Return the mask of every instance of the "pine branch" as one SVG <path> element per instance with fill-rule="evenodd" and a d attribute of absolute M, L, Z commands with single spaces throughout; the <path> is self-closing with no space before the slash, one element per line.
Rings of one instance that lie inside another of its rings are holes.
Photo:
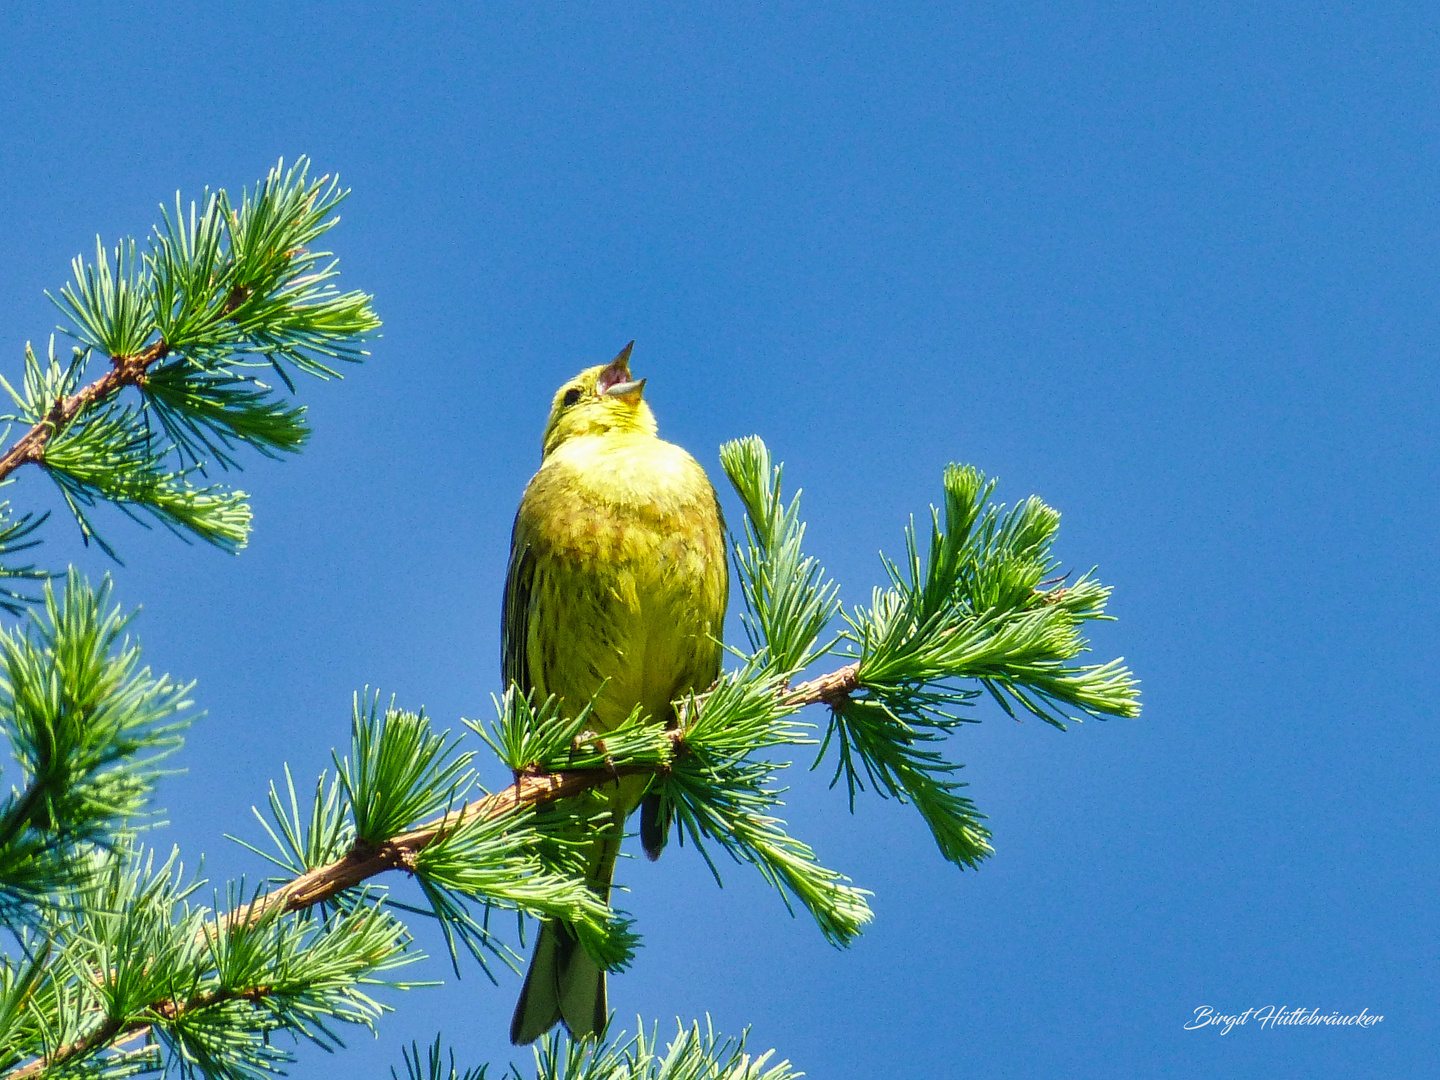
<path fill-rule="evenodd" d="M 126 387 L 139 386 L 149 368 L 169 355 L 169 346 L 163 341 L 157 341 L 133 356 L 112 356 L 110 369 L 89 385 L 55 401 L 46 414 L 40 419 L 0 457 L 0 483 L 23 464 L 43 464 L 46 445 L 57 435 L 65 431 L 79 415 L 109 400 Z"/>
<path fill-rule="evenodd" d="M 486 796 L 429 823 L 378 844 L 357 843 L 343 858 L 306 872 L 249 907 L 240 909 L 231 917 L 244 920 L 258 919 L 273 911 L 298 912 L 330 900 L 341 893 L 385 872 L 412 870 L 417 855 L 464 820 L 485 820 L 579 796 L 618 777 L 656 773 L 655 766 L 617 765 L 546 773 L 536 772 L 522 774 L 507 788 Z M 855 664 L 800 685 L 783 695 L 784 704 L 795 707 L 836 701 L 840 696 L 857 688 Z M 686 752 L 684 726 L 663 734 L 672 743 L 676 757 Z"/>
<path fill-rule="evenodd" d="M 43 1075 L 53 1069 L 61 1068 L 69 1062 L 88 1057 L 112 1045 L 129 1041 L 149 1031 L 149 1024 L 140 1025 L 126 1032 L 123 1022 L 108 1019 L 87 1036 L 57 1048 L 47 1057 L 37 1059 L 20 1068 L 5 1074 L 4 1080 L 26 1080 Z"/>
<path fill-rule="evenodd" d="M 97 866 L 73 907 L 54 912 L 43 928 L 49 960 L 45 974 L 20 1008 L 6 1007 L 0 1033 L 0 1060 L 14 1062 L 40 1048 L 40 1055 L 10 1071 L 7 1077 L 51 1074 L 109 1076 L 132 1065 L 144 1052 L 106 1053 L 142 1034 L 164 1046 L 183 1074 L 239 1080 L 273 1073 L 290 1056 L 271 1045 L 271 1036 L 283 1030 L 332 1050 L 344 1044 L 331 1029 L 335 1021 L 372 1026 L 385 1008 L 364 991 L 377 973 L 416 960 L 405 927 L 383 906 L 362 901 L 323 920 L 268 917 L 248 922 L 210 916 L 209 910 L 189 903 L 203 882 L 185 878 L 175 853 L 156 871 L 153 854 L 134 848 Z M 229 888 L 227 911 L 240 907 L 241 887 Z M 159 1049 L 150 1048 L 149 1069 L 160 1065 Z"/>
<path fill-rule="evenodd" d="M 332 213 L 348 193 L 331 177 L 309 178 L 307 158 L 287 168 L 282 162 L 235 206 L 224 190 L 206 194 L 201 208 L 167 210 L 142 251 L 132 238 L 107 251 L 97 238 L 94 262 L 75 258 L 72 281 L 51 298 L 69 318 L 68 332 L 79 344 L 69 365 L 59 364 L 52 344 L 47 368 L 27 345 L 25 375 L 20 391 L 0 379 L 19 409 L 6 419 L 26 423 L 26 431 L 0 457 L 0 485 L 25 464 L 40 466 L 60 487 L 85 536 L 113 555 L 88 522 L 85 509 L 100 501 L 148 514 L 167 526 L 232 551 L 244 546 L 251 522 L 244 492 L 193 487 L 186 477 L 209 467 L 238 468 L 237 447 L 245 445 L 268 457 L 300 451 L 309 435 L 304 406 L 290 404 L 252 374 L 256 367 L 272 369 L 293 395 L 292 370 L 324 379 L 340 376 L 334 362 L 359 362 L 366 355 L 360 345 L 381 326 L 367 294 L 337 290 L 335 258 L 311 247 L 340 220 Z M 85 382 L 91 355 L 105 357 L 109 365 L 98 378 Z M 125 390 L 137 392 L 138 407 L 120 402 Z"/>
<path fill-rule="evenodd" d="M 972 718 L 961 711 L 987 692 L 1013 717 L 1013 703 L 1060 728 L 1074 712 L 1097 718 L 1139 715 L 1138 685 L 1120 660 L 1085 666 L 1074 662 L 1089 646 L 1081 632 L 1085 623 L 1103 619 L 1110 590 L 1088 574 L 1065 586 L 1051 551 L 1061 515 L 1033 496 L 1011 511 L 989 502 L 996 484 L 971 467 L 951 465 L 944 471 L 944 517 L 933 508 L 928 558 L 923 559 L 914 522 L 906 531 L 906 557 L 901 566 L 881 556 L 892 587 L 874 590 L 871 606 L 842 612 L 842 654 L 856 658 L 849 679 L 829 696 L 830 718 L 815 766 L 834 748 L 837 760 L 832 785 L 844 779 L 853 812 L 857 792 L 865 787 L 915 805 L 947 860 L 970 868 L 992 853 L 990 834 L 955 774 L 961 768 L 940 750 L 945 735 Z M 787 506 L 781 497 L 781 471 L 758 436 L 722 446 L 721 462 L 746 508 L 743 539 L 733 543 L 752 662 L 768 665 L 783 673 L 803 667 L 838 644 L 815 645 L 839 606 L 835 588 L 813 558 L 802 555 L 797 493 Z"/>
<path fill-rule="evenodd" d="M 92 590 L 72 568 L 60 595 L 46 583 L 44 617 L 36 617 L 27 631 L 0 631 L 0 725 L 20 766 L 25 785 L 0 804 L 0 922 L 26 921 L 28 910 L 58 890 L 85 879 L 84 853 L 89 847 L 111 847 L 123 823 L 139 824 L 165 757 L 177 749 L 189 716 L 188 686 L 178 686 L 140 666 L 138 646 L 121 638 L 130 619 L 110 604 L 110 580 Z"/>
<path fill-rule="evenodd" d="M 193 942 L 199 947 L 253 927 L 269 925 L 282 916 L 305 911 L 330 901 L 378 876 L 395 870 L 413 874 L 427 849 L 437 846 L 466 822 L 500 819 L 580 796 L 621 776 L 657 773 L 659 766 L 621 764 L 548 773 L 529 771 L 517 776 L 514 783 L 422 826 L 378 843 L 355 842 L 344 856 L 299 875 L 281 887 L 196 928 Z M 128 1020 L 103 1022 L 94 1031 L 4 1075 L 4 1080 L 26 1080 L 130 1040 L 158 1022 L 224 1003 L 201 995 L 182 999 L 169 993 L 148 1003 Z M 819 703 L 833 704 L 857 687 L 854 664 L 779 693 L 779 703 L 788 709 Z M 687 754 L 685 727 L 663 733 L 677 759 Z M 233 999 L 262 995 L 263 988 L 249 987 Z"/>
<path fill-rule="evenodd" d="M 144 1010 L 145 1018 L 132 1023 L 109 1017 L 87 1035 L 57 1048 L 46 1057 L 36 1059 L 4 1075 L 4 1080 L 29 1080 L 70 1063 L 83 1061 L 103 1051 L 137 1039 L 151 1037 L 161 1025 L 176 1026 L 191 1018 L 235 1004 L 243 1004 L 255 1009 L 266 1009 L 286 988 L 272 983 L 244 987 L 228 987 L 200 992 L 188 997 L 169 997 L 155 1001 Z"/>

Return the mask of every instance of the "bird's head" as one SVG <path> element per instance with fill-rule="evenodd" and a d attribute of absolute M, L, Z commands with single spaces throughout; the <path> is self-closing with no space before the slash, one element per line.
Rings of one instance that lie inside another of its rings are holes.
<path fill-rule="evenodd" d="M 633 432 L 654 435 L 658 427 L 648 404 L 643 401 L 644 379 L 633 380 L 628 366 L 633 340 L 608 364 L 587 369 L 565 383 L 555 394 L 543 441 L 543 456 L 547 456 L 565 441 L 575 436 Z"/>

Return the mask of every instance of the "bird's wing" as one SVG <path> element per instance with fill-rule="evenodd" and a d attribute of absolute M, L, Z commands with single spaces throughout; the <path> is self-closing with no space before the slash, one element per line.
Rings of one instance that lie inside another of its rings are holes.
<path fill-rule="evenodd" d="M 536 559 L 518 512 L 512 532 L 512 544 L 502 607 L 501 644 L 502 676 L 506 688 L 513 682 L 522 694 L 528 694 L 533 688 L 528 652 L 531 605 L 536 573 Z"/>

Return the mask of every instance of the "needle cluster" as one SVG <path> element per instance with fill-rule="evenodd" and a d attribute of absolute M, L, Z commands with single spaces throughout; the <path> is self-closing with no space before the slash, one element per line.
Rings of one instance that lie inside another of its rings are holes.
<path fill-rule="evenodd" d="M 38 466 L 55 482 L 85 537 L 115 555 L 93 521 L 93 508 L 104 503 L 232 552 L 246 544 L 251 518 L 247 494 L 224 483 L 206 481 L 210 469 L 239 469 L 242 446 L 271 457 L 301 450 L 309 436 L 304 406 L 294 403 L 295 372 L 322 378 L 339 377 L 338 365 L 363 359 L 363 344 L 381 326 L 367 294 L 337 288 L 337 261 L 316 245 L 339 220 L 335 212 L 347 193 L 332 177 L 310 178 L 308 162 L 304 157 L 287 169 L 282 162 L 236 202 L 222 188 L 185 207 L 178 196 L 143 245 L 128 237 L 109 248 L 97 237 L 94 257 L 73 259 L 71 280 L 52 297 L 66 321 L 60 329 L 76 343 L 67 360 L 57 355 L 53 336 L 45 361 L 28 345 L 19 386 L 0 379 L 16 410 L 4 418 L 27 429 L 0 459 L 0 482 L 26 464 Z M 0 560 L 19 541 L 39 522 L 0 516 Z M 8 576 L 23 576 L 28 567 L 11 567 Z"/>
<path fill-rule="evenodd" d="M 661 1044 L 656 1027 L 647 1035 L 642 1024 L 632 1037 L 622 1032 L 600 1039 L 568 1040 L 559 1032 L 541 1041 L 534 1049 L 533 1073 L 527 1074 L 514 1064 L 497 1080 L 585 1080 L 793 1080 L 803 1075 L 795 1070 L 788 1061 L 772 1062 L 774 1051 L 753 1054 L 747 1051 L 748 1030 L 738 1037 L 724 1038 L 715 1032 L 707 1017 L 704 1028 L 696 1021 L 687 1029 L 682 1024 L 668 1044 Z M 442 1038 L 423 1049 L 416 1043 L 402 1052 L 406 1080 L 485 1080 L 489 1068 L 483 1065 L 460 1071 L 452 1049 L 447 1056 Z M 392 1069 L 393 1080 L 401 1080 L 400 1074 Z"/>
<path fill-rule="evenodd" d="M 474 963 L 491 981 L 518 965 L 528 927 L 560 918 L 605 970 L 624 970 L 641 944 L 633 918 L 586 885 L 583 851 L 610 805 L 602 791 L 621 776 L 645 776 L 679 837 L 718 882 L 730 864 L 750 867 L 837 947 L 852 943 L 871 919 L 868 895 L 788 829 L 782 815 L 788 757 L 798 751 L 829 772 L 857 812 L 865 790 L 914 805 L 946 860 L 971 868 L 992 853 L 991 834 L 958 778 L 954 732 L 988 705 L 1063 728 L 1072 719 L 1138 715 L 1138 685 L 1120 660 L 1085 664 L 1087 624 L 1105 619 L 1110 590 L 1092 575 L 1066 576 L 1053 551 L 1060 515 L 1035 497 L 1008 508 L 994 501 L 995 482 L 969 466 L 949 465 L 926 530 L 909 523 L 901 559 L 884 559 L 868 604 L 842 608 L 840 590 L 806 548 L 799 493 L 785 497 L 782 469 L 758 436 L 725 444 L 720 461 L 745 510 L 731 543 L 745 640 L 716 684 L 677 702 L 671 728 L 638 714 L 598 737 L 585 710 L 566 719 L 558 703 L 500 687 L 493 717 L 448 729 L 367 689 L 353 698 L 346 743 L 312 785 L 298 785 L 287 764 L 257 814 L 263 836 L 238 842 L 266 863 L 259 879 L 211 883 L 145 843 L 157 821 L 152 791 L 194 714 L 189 687 L 144 668 L 107 580 L 94 588 L 72 569 L 61 586 L 9 557 L 35 543 L 41 519 L 0 508 L 0 606 L 19 620 L 0 632 L 0 723 L 14 758 L 11 789 L 0 804 L 0 925 L 9 946 L 0 961 L 0 1080 L 45 1077 L 115 1078 L 164 1073 L 235 1080 L 273 1075 L 290 1060 L 293 1040 L 338 1049 L 347 1028 L 375 1026 L 385 1010 L 374 987 L 408 988 L 395 971 L 421 959 L 409 931 L 416 918 L 434 921 L 455 974 Z M 334 258 L 316 248 L 345 192 L 330 179 L 310 180 L 303 160 L 232 200 L 222 191 L 168 211 L 144 246 L 129 240 L 76 263 L 57 300 L 77 345 L 68 361 L 27 351 L 12 419 L 23 431 L 0 457 L 0 483 L 29 463 L 57 483 L 84 534 L 103 546 L 90 515 L 103 502 L 233 552 L 245 543 L 251 515 L 244 494 L 206 476 L 238 467 L 242 447 L 272 457 L 301 450 L 309 434 L 292 375 L 335 376 L 379 326 L 366 295 L 337 289 Z M 662 1048 L 656 1035 L 542 1042 L 535 1053 L 536 1080 L 784 1080 L 798 1073 L 715 1033 L 694 1024 Z M 481 1080 L 485 1067 L 462 1072 L 440 1040 L 404 1055 L 406 1080 Z"/>

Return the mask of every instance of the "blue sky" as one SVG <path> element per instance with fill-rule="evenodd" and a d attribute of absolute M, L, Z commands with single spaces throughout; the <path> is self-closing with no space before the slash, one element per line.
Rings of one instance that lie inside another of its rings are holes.
<path fill-rule="evenodd" d="M 850 951 L 835 951 L 742 867 L 718 890 L 689 849 L 619 871 L 647 948 L 610 991 L 621 1019 L 711 1016 L 818 1077 L 879 1074 L 990 1077 L 1418 1076 L 1437 1052 L 1436 726 L 1428 673 L 1436 669 L 1437 395 L 1437 16 L 1425 5 L 723 5 L 431 5 L 397 14 L 360 6 L 250 3 L 242 7 L 56 4 L 0 13 L 0 366 L 13 380 L 26 340 L 44 341 L 73 254 L 151 227 L 159 201 L 252 182 L 279 158 L 307 154 L 354 189 L 333 239 L 348 284 L 374 293 L 385 335 L 343 383 L 302 386 L 317 434 L 301 458 L 246 470 L 258 520 L 251 548 L 234 558 L 112 520 L 123 568 L 79 547 L 68 521 L 51 522 L 49 560 L 113 574 L 154 667 L 197 682 L 204 719 L 162 792 L 171 839 L 218 880 L 261 869 L 223 833 L 258 834 L 248 814 L 284 765 L 312 777 L 346 738 L 351 692 L 372 685 L 450 725 L 487 714 L 498 683 L 498 614 L 510 524 L 555 385 L 632 340 L 662 431 L 717 474 L 720 442 L 759 432 L 805 491 L 809 543 L 855 603 L 867 598 L 908 517 L 938 498 L 942 466 L 963 460 L 999 477 L 1005 501 L 1037 493 L 1064 512 L 1059 556 L 1115 585 L 1114 623 L 1095 634 L 1097 657 L 1124 655 L 1143 681 L 1144 717 L 1056 731 L 987 711 L 951 745 L 995 834 L 996 856 L 975 873 L 948 867 L 909 808 L 865 800 L 853 818 L 819 775 L 795 770 L 788 820 L 828 861 L 874 892 L 875 924 Z M 464 981 L 397 997 L 377 1040 L 358 1031 L 344 1060 L 304 1050 L 294 1076 L 386 1076 L 403 1043 L 443 1031 L 467 1062 L 522 1060 L 504 1041 L 519 978 L 495 988 L 472 971 Z M 1183 1030 L 1198 1006 L 1229 1013 L 1272 1004 L 1385 1015 L 1375 1029 Z M 43 479 L 28 476 L 9 493 L 19 505 L 54 505 Z"/>

